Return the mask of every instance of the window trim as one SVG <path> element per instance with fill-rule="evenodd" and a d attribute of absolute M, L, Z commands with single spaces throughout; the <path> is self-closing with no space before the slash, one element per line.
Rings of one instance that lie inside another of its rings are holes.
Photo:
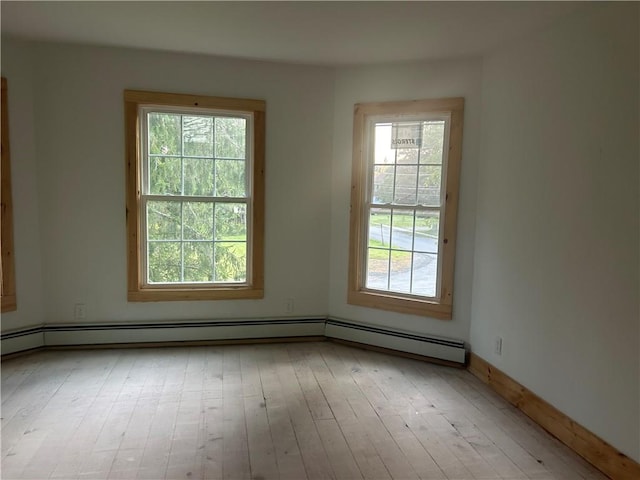
<path fill-rule="evenodd" d="M 128 285 L 128 302 L 242 299 L 258 299 L 264 297 L 264 169 L 265 147 L 265 118 L 266 104 L 263 100 L 242 99 L 129 90 L 124 90 L 124 96 L 126 167 L 126 201 Z M 183 285 L 169 284 L 145 285 L 144 263 L 143 259 L 145 251 L 141 202 L 143 171 L 140 156 L 140 107 L 148 106 L 175 107 L 211 109 L 245 113 L 253 115 L 253 151 L 250 198 L 252 217 L 252 223 L 248 229 L 250 235 L 247 247 L 251 248 L 250 263 L 247 269 L 247 282 L 239 285 L 225 283 L 220 285 L 204 284 L 187 284 Z"/>
<path fill-rule="evenodd" d="M 7 78 L 1 77 L 1 164 L 0 168 L 1 188 L 1 262 L 1 312 L 8 312 L 17 310 L 17 304 L 15 278 L 13 229 L 13 213 L 11 179 L 9 135 Z"/>
<path fill-rule="evenodd" d="M 354 108 L 353 151 L 351 197 L 348 281 L 347 303 L 354 305 L 408 314 L 424 316 L 447 320 L 452 318 L 455 249 L 462 140 L 462 131 L 464 108 L 464 97 L 425 100 L 365 103 L 356 104 Z M 367 127 L 367 118 L 381 116 L 392 117 L 435 113 L 450 115 L 448 150 L 446 169 L 445 201 L 442 210 L 442 228 L 440 238 L 439 253 L 442 257 L 440 275 L 440 297 L 435 299 L 390 292 L 375 291 L 364 288 L 365 282 L 364 278 L 366 249 L 365 245 L 367 228 L 365 224 L 364 212 L 368 188 Z"/>

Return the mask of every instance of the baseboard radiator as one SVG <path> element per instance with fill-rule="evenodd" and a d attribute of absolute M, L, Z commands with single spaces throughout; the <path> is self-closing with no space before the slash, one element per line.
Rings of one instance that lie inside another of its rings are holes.
<path fill-rule="evenodd" d="M 51 324 L 2 334 L 1 339 L 3 355 L 44 347 L 85 346 L 135 344 L 156 344 L 180 342 L 215 342 L 270 339 L 292 339 L 310 337 L 337 339 L 464 365 L 466 358 L 465 342 L 457 340 L 402 331 L 334 318 L 298 318 L 294 319 L 251 319 L 220 321 L 198 321 L 95 324 Z"/>
<path fill-rule="evenodd" d="M 466 360 L 466 347 L 463 341 L 441 337 L 411 333 L 333 318 L 329 318 L 326 322 L 325 336 L 329 338 L 341 339 L 366 345 L 370 345 L 445 361 L 464 365 Z"/>

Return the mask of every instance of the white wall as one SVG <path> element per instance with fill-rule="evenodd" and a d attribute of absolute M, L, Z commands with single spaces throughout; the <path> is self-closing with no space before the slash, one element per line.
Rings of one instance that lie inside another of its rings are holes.
<path fill-rule="evenodd" d="M 331 316 L 419 333 L 433 334 L 468 340 L 469 335 L 475 211 L 477 156 L 479 146 L 481 63 L 478 58 L 436 62 L 339 69 L 336 75 L 333 137 L 334 141 L 332 171 L 331 250 L 330 294 L 329 312 Z M 393 313 L 346 304 L 347 288 L 350 194 L 352 157 L 353 109 L 355 103 L 364 102 L 440 98 L 458 96 L 465 97 L 465 108 L 462 162 L 454 293 L 453 320 L 449 321 Z"/>
<path fill-rule="evenodd" d="M 639 399 L 640 373 L 638 366 L 639 337 L 638 270 L 639 253 L 638 118 L 638 4 L 598 4 L 521 43 L 509 45 L 485 59 L 483 73 L 482 155 L 479 168 L 476 242 L 471 329 L 472 350 L 628 455 L 640 461 Z M 504 337 L 502 357 L 494 354 L 493 344 L 496 335 Z"/>
<path fill-rule="evenodd" d="M 331 127 L 333 108 L 331 69 L 292 66 L 146 51 L 45 44 L 35 44 L 33 54 L 39 199 L 46 319 L 48 323 L 73 322 L 74 303 L 86 303 L 87 322 L 285 317 L 285 298 L 295 299 L 294 316 L 326 315 L 329 242 Z M 264 300 L 197 302 L 127 303 L 126 292 L 123 89 L 135 89 L 263 99 L 267 101 L 265 281 Z"/>
<path fill-rule="evenodd" d="M 44 320 L 42 298 L 42 282 L 38 201 L 38 190 L 36 180 L 36 167 L 32 73 L 33 69 L 33 56 L 29 46 L 21 42 L 8 42 L 2 41 L 2 75 L 8 79 L 8 94 L 9 121 L 14 230 L 14 241 L 17 303 L 18 307 L 16 311 L 2 314 L 1 328 L 3 332 L 42 324 Z"/>

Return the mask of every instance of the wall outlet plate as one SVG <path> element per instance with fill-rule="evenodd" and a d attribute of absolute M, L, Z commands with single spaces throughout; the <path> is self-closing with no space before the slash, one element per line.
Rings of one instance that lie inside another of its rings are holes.
<path fill-rule="evenodd" d="M 85 319 L 86 317 L 86 305 L 81 303 L 79 303 L 74 305 L 74 318 L 77 319 Z"/>

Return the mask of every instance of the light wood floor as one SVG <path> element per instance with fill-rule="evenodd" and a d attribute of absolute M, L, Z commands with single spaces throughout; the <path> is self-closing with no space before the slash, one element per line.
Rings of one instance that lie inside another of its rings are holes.
<path fill-rule="evenodd" d="M 273 478 L 390 479 L 593 479 L 605 477 L 547 434 L 465 371 L 358 349 L 329 342 L 213 347 L 67 351 L 43 351 L 2 362 L 2 478 L 113 479 L 269 479 Z"/>

